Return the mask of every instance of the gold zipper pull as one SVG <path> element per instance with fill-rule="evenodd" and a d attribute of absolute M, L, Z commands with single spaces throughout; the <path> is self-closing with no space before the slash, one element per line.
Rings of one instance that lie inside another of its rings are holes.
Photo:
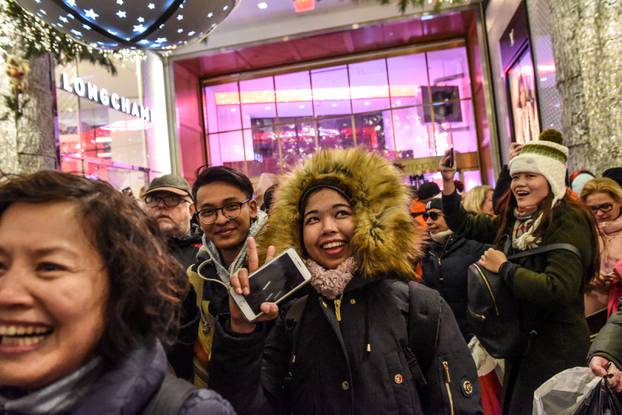
<path fill-rule="evenodd" d="M 341 322 L 341 306 L 342 296 L 339 296 L 341 297 L 335 299 L 334 302 L 336 318 L 338 322 Z"/>
<path fill-rule="evenodd" d="M 451 378 L 449 370 L 448 362 L 447 361 L 443 361 L 442 364 L 444 371 L 446 379 L 445 379 L 447 383 L 451 383 Z"/>

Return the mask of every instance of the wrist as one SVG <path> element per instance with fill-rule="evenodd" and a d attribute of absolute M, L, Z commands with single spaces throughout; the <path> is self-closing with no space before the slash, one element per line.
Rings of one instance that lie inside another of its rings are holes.
<path fill-rule="evenodd" d="M 249 322 L 245 320 L 242 321 L 231 319 L 230 318 L 229 323 L 230 328 L 233 333 L 242 334 L 250 334 L 254 332 L 257 324 Z"/>

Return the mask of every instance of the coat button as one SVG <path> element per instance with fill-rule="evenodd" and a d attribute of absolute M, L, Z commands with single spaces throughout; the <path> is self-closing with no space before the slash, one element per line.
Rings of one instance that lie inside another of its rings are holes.
<path fill-rule="evenodd" d="M 402 384 L 404 381 L 404 379 L 403 375 L 398 373 L 399 374 L 395 374 L 394 378 L 394 382 L 397 384 Z"/>
<path fill-rule="evenodd" d="M 351 298 L 349 302 L 353 305 L 356 304 L 356 300 L 357 299 Z"/>
<path fill-rule="evenodd" d="M 341 384 L 342 389 L 345 391 L 349 390 L 350 386 L 348 381 L 343 381 Z"/>

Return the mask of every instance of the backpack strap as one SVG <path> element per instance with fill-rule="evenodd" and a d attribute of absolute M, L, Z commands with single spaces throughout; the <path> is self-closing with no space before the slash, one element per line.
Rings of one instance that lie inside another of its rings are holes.
<path fill-rule="evenodd" d="M 536 248 L 523 251 L 512 255 L 506 258 L 509 260 L 517 259 L 525 257 L 539 254 L 556 250 L 565 250 L 569 251 L 573 253 L 579 257 L 579 259 L 582 259 L 581 253 L 579 251 L 574 245 L 567 243 L 554 243 L 552 244 L 544 245 Z"/>
<path fill-rule="evenodd" d="M 196 389 L 194 385 L 167 372 L 158 390 L 152 398 L 142 413 L 145 415 L 173 415 L 178 414 L 186 401 Z"/>
<path fill-rule="evenodd" d="M 414 357 L 415 355 L 424 374 L 432 364 L 438 343 L 438 337 L 440 321 L 441 302 L 439 293 L 416 282 L 409 282 L 409 312 L 408 331 L 409 343 L 414 349 Z"/>

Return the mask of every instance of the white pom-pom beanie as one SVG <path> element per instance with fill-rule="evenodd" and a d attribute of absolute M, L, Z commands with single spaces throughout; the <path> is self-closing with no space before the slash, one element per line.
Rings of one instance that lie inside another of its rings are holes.
<path fill-rule="evenodd" d="M 535 173 L 543 175 L 547 179 L 554 197 L 553 202 L 553 206 L 558 201 L 564 198 L 566 191 L 566 176 L 568 152 L 568 148 L 562 144 L 563 138 L 560 132 L 556 130 L 551 129 L 541 132 L 538 140 L 530 142 L 524 145 L 520 154 L 511 160 L 509 164 L 510 175 L 518 173 Z"/>

